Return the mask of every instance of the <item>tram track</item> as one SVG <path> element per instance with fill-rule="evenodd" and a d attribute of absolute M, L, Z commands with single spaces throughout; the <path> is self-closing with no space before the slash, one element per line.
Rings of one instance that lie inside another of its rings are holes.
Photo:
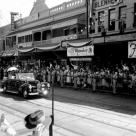
<path fill-rule="evenodd" d="M 28 114 L 25 112 L 24 111 L 26 110 L 23 111 L 15 108 L 16 107 L 12 107 L 4 104 L 0 102 L 0 109 L 6 112 L 8 112 L 8 113 L 13 115 L 14 112 L 15 114 L 14 115 L 22 119 Z M 83 136 L 83 135 L 77 132 L 73 132 L 75 131 L 69 129 L 65 127 L 63 127 L 60 125 L 55 124 L 55 128 L 56 130 L 61 129 L 63 129 L 63 131 L 66 131 L 72 134 L 73 133 L 75 135 L 79 136 Z M 62 132 L 55 132 L 57 133 L 63 135 L 61 136 L 65 136 L 67 135 L 60 133 Z M 13 124 L 12 122 L 11 124 Z"/>
<path fill-rule="evenodd" d="M 125 130 L 123 129 L 130 131 L 132 131 L 131 129 L 127 129 L 125 126 L 125 128 L 121 126 L 117 126 L 109 123 L 107 122 L 105 122 L 91 118 L 90 118 L 83 116 L 72 113 L 69 113 L 69 112 L 58 109 L 55 108 L 56 113 L 57 112 L 60 112 L 64 114 L 73 116 L 83 119 L 92 121 L 103 124 L 108 125 L 113 127 L 122 129 Z M 31 106 L 35 106 L 39 107 L 39 106 L 43 108 L 43 109 L 47 109 L 51 110 L 51 107 L 48 106 L 41 102 L 39 101 L 44 99 L 38 99 L 38 101 L 36 100 L 30 100 L 24 101 L 24 100 L 23 98 L 19 98 L 22 99 L 23 103 L 29 104 Z M 24 115 L 24 116 L 28 114 L 25 112 L 25 110 L 16 109 L 15 107 L 11 107 L 11 105 L 6 105 L 0 102 L 1 107 L 2 106 L 6 106 L 6 107 L 15 111 L 19 113 L 25 114 Z M 74 130 L 70 130 L 66 128 L 61 125 L 59 125 L 56 123 L 55 122 L 55 126 L 60 128 L 65 129 L 69 131 L 73 131 Z M 134 131 L 132 132 L 136 133 L 136 131 Z M 97 110 L 95 109 L 90 109 L 93 110 Z M 76 106 L 78 106 L 77 104 Z M 75 133 L 77 133 L 76 131 Z M 79 135 L 81 135 L 80 133 Z"/>

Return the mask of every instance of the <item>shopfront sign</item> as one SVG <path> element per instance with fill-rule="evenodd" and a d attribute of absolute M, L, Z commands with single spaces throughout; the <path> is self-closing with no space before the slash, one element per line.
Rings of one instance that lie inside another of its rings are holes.
<path fill-rule="evenodd" d="M 86 56 L 94 56 L 94 47 L 92 44 L 91 46 L 77 47 L 79 48 L 73 47 L 68 47 L 67 50 L 67 56 L 69 57 L 73 57 Z"/>
<path fill-rule="evenodd" d="M 93 5 L 95 9 L 102 8 L 110 6 L 113 6 L 123 2 L 123 0 L 95 0 L 94 3 L 94 5 Z"/>
<path fill-rule="evenodd" d="M 136 58 L 136 41 L 130 41 L 132 42 L 128 42 L 128 58 Z"/>
<path fill-rule="evenodd" d="M 18 44 L 18 48 L 20 49 L 31 48 L 32 46 L 32 42 L 27 42 L 29 43 L 24 43 Z"/>
<path fill-rule="evenodd" d="M 84 58 L 70 58 L 70 61 L 87 61 L 91 62 L 92 60 L 92 58 L 87 57 L 89 58 L 82 57 Z"/>

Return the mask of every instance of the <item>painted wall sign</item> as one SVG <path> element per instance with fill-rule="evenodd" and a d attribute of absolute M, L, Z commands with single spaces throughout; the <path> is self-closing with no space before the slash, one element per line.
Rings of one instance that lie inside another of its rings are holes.
<path fill-rule="evenodd" d="M 96 8 L 94 9 L 101 8 L 111 6 L 113 6 L 123 2 L 123 0 L 95 0 L 94 3 L 93 7 Z"/>
<path fill-rule="evenodd" d="M 136 41 L 130 41 L 132 42 L 128 42 L 128 58 L 136 58 Z"/>
<path fill-rule="evenodd" d="M 76 48 L 72 47 L 68 47 L 67 50 L 67 56 L 69 57 L 73 57 L 86 56 L 94 56 L 94 46 L 83 46 L 85 47 Z"/>

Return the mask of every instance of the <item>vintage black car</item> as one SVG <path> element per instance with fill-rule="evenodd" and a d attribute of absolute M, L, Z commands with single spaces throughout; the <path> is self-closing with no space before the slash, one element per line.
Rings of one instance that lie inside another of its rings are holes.
<path fill-rule="evenodd" d="M 35 79 L 35 77 L 33 73 L 15 73 L 17 74 L 13 77 L 8 77 L 8 78 L 3 80 L 2 82 L 2 86 L 3 90 L 4 93 L 9 92 L 17 93 L 25 98 L 28 98 L 29 95 L 36 95 L 34 94 L 44 96 L 49 96 L 50 92 L 50 84 L 46 82 L 41 82 Z"/>

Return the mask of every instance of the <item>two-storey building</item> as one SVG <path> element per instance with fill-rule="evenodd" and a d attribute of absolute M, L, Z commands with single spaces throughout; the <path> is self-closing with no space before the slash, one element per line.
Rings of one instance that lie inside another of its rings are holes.
<path fill-rule="evenodd" d="M 116 63 L 119 62 L 130 62 L 135 61 L 136 55 L 135 49 L 136 43 L 136 0 L 93 0 L 93 7 L 90 22 L 91 26 L 90 37 L 93 40 L 94 44 L 94 50 L 95 58 L 96 56 L 99 60 L 99 61 L 107 63 L 108 60 Z"/>
<path fill-rule="evenodd" d="M 85 17 L 86 9 L 86 2 L 83 0 L 75 0 L 68 2 L 66 2 L 58 6 L 49 9 L 45 3 L 45 0 L 37 0 L 34 4 L 29 16 L 25 18 L 14 21 L 14 23 L 12 23 L 12 29 L 14 24 L 14 30 L 7 34 L 3 41 L 5 48 L 5 51 L 1 51 L 3 52 L 3 57 L 9 56 L 8 52 L 12 51 L 12 50 L 16 51 L 17 49 L 18 53 L 18 57 L 19 59 L 30 60 L 32 61 L 32 59 L 40 61 L 52 60 L 56 59 L 57 60 L 67 59 L 67 52 L 66 54 L 67 49 L 65 48 L 61 48 L 62 41 L 68 40 L 77 39 L 79 35 L 85 35 L 86 33 L 86 15 Z M 25 60 L 23 64 L 26 64 Z M 16 49 L 13 48 L 16 47 Z M 12 52 L 11 55 L 13 55 Z"/>
<path fill-rule="evenodd" d="M 135 46 L 136 44 L 136 1 L 134 0 L 87 0 L 73 0 L 69 2 L 66 2 L 58 6 L 54 7 L 50 9 L 46 5 L 44 0 L 37 0 L 34 4 L 29 16 L 25 18 L 18 20 L 14 22 L 14 30 L 2 37 L 2 53 L 2 57 L 14 56 L 18 55 L 19 59 L 26 64 L 26 61 L 38 60 L 42 63 L 39 64 L 46 63 L 46 60 L 50 61 L 55 60 L 62 60 L 62 59 L 74 61 L 92 61 L 106 63 L 107 65 L 107 61 L 114 63 L 119 63 L 122 61 L 133 61 L 136 56 Z M 86 35 L 88 30 L 89 36 Z M 88 4 L 88 11 L 87 8 L 87 2 Z M 15 52 L 18 51 L 18 53 Z"/>

